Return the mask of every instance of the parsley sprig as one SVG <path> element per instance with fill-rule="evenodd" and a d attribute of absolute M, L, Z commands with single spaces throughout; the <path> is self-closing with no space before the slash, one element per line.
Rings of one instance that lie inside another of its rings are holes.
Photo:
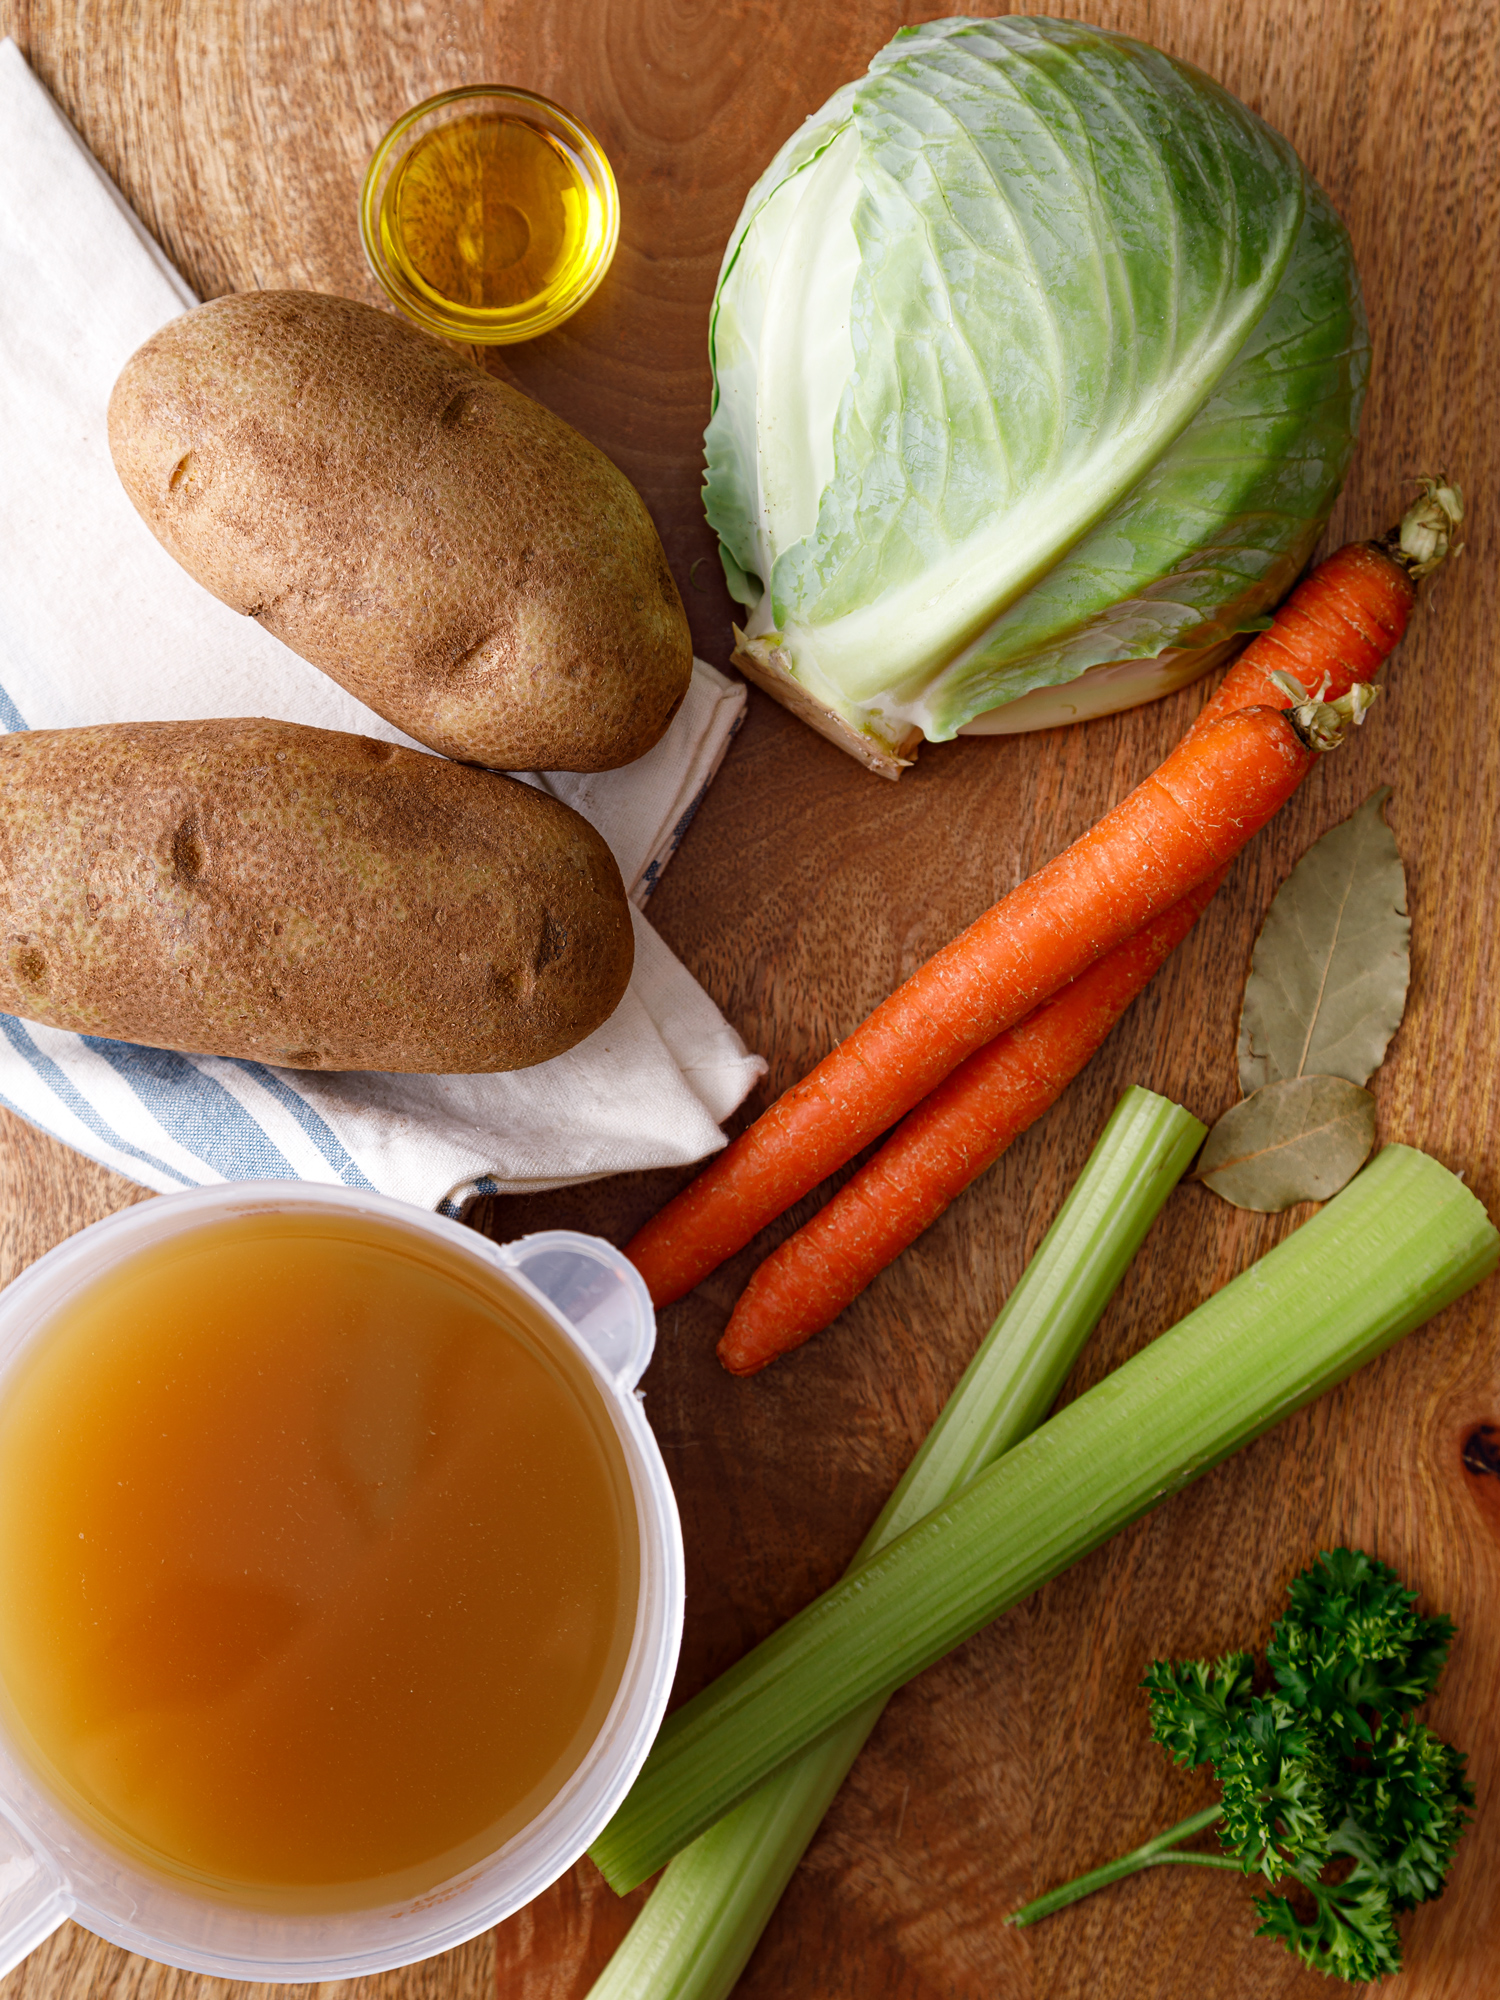
<path fill-rule="evenodd" d="M 1318 1971 L 1359 1983 L 1398 1971 L 1402 1958 L 1395 1917 L 1439 1893 L 1474 1801 L 1461 1755 L 1411 1715 L 1434 1690 L 1455 1630 L 1448 1617 L 1424 1617 L 1394 1571 L 1363 1552 L 1340 1548 L 1323 1554 L 1290 1585 L 1290 1607 L 1275 1626 L 1265 1660 L 1271 1684 L 1257 1694 L 1253 1657 L 1241 1651 L 1215 1661 L 1155 1661 L 1145 1677 L 1153 1736 L 1180 1765 L 1214 1767 L 1223 1800 L 1116 1861 L 1030 1903 L 1009 1921 L 1025 1925 L 1141 1868 L 1173 1862 L 1241 1869 L 1274 1885 L 1254 1902 L 1262 1920 L 1256 1934 L 1274 1937 Z M 1217 1823 L 1223 1855 L 1178 1852 L 1182 1842 Z"/>

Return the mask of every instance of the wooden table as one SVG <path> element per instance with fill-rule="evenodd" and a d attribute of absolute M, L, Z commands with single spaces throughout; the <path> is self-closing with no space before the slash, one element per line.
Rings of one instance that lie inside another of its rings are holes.
<path fill-rule="evenodd" d="M 1374 375 L 1362 446 L 1331 539 L 1383 527 L 1407 476 L 1446 463 L 1471 500 L 1471 554 L 1431 596 L 1401 654 L 1383 715 L 1315 777 L 1241 862 L 1211 912 L 1067 1097 L 818 1343 L 749 1384 L 721 1373 L 712 1346 L 753 1260 L 747 1252 L 664 1317 L 647 1406 L 678 1488 L 688 1544 L 690 1611 L 679 1689 L 689 1693 L 833 1578 L 854 1548 L 1051 1216 L 1121 1088 L 1140 1080 L 1213 1118 L 1235 1097 L 1234 1022 L 1248 949 L 1271 892 L 1309 841 L 1384 780 L 1410 877 L 1415 934 L 1412 1005 L 1377 1086 L 1382 1134 L 1433 1150 L 1500 1212 L 1500 974 L 1496 939 L 1500 764 L 1493 523 L 1500 517 L 1497 75 L 1493 14 L 1480 0 L 1384 0 L 1309 10 L 1288 0 L 1101 0 L 1092 15 L 1200 63 L 1290 136 L 1349 222 L 1374 331 Z M 897 1697 L 827 1820 L 739 1991 L 836 1999 L 1289 2000 L 1330 1990 L 1253 1934 L 1249 1889 L 1224 1875 L 1150 1874 L 1022 1938 L 1000 1922 L 1027 1895 L 1133 1844 L 1207 1796 L 1149 1744 L 1137 1682 L 1150 1657 L 1263 1641 L 1285 1580 L 1321 1546 L 1355 1541 L 1394 1561 L 1462 1628 L 1432 1720 L 1468 1750 L 1481 1804 L 1445 1897 L 1405 1923 L 1411 2000 L 1478 2000 L 1500 1984 L 1500 1478 L 1464 1471 L 1463 1441 L 1500 1410 L 1493 1284 L 1081 1565 Z M 0 17 L 173 259 L 201 293 L 288 284 L 372 297 L 353 212 L 361 168 L 388 121 L 415 99 L 466 81 L 505 79 L 555 95 L 594 125 L 620 174 L 624 234 L 610 282 L 566 329 L 489 363 L 578 425 L 635 478 L 658 519 L 704 656 L 726 660 L 729 609 L 697 500 L 707 312 L 721 250 L 747 185 L 783 137 L 912 14 L 875 0 L 378 0 L 0 0 Z M 756 694 L 742 735 L 650 909 L 657 925 L 772 1068 L 766 1094 L 787 1084 L 952 931 L 1076 833 L 1160 758 L 1202 698 L 1197 690 L 1082 730 L 930 748 L 897 788 L 867 775 Z M 323 1993 L 439 1999 L 579 2000 L 632 1915 L 585 1863 L 493 1936 L 430 1964 Z M 1098 1378 L 1293 1226 L 1244 1215 L 1193 1186 L 1177 1193 L 1080 1365 L 1069 1394 Z M 0 1277 L 142 1192 L 6 1118 L 0 1126 Z M 69 1926 L 0 1986 L 0 2000 L 207 2000 L 231 1987 L 147 1965 Z M 675 1184 L 661 1174 L 482 1207 L 474 1220 L 494 1236 L 571 1223 L 621 1239 Z"/>

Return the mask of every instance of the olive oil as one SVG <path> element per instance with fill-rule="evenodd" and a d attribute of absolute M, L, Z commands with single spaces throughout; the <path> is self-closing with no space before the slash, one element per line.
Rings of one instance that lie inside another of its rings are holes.
<path fill-rule="evenodd" d="M 619 1687 L 633 1635 L 640 1562 L 630 1474 L 604 1402 L 580 1360 L 525 1298 L 391 1223 L 331 1211 L 227 1218 L 140 1253 L 67 1301 L 9 1383 L 0 1413 L 0 1688 L 39 1776 L 69 1809 L 141 1863 L 238 1900 L 285 1910 L 368 1906 L 428 1889 L 498 1848 L 552 1799 L 583 1760 Z"/>
<path fill-rule="evenodd" d="M 524 117 L 482 110 L 427 130 L 412 144 L 386 180 L 378 213 L 381 246 L 395 274 L 433 307 L 499 319 L 548 317 L 554 305 L 575 295 L 599 260 L 607 228 L 603 191 L 561 139 Z"/>

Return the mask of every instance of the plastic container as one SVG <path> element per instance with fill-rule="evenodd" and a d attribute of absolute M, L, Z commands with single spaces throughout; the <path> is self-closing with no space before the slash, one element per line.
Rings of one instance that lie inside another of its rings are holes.
<path fill-rule="evenodd" d="M 533 338 L 569 317 L 601 284 L 617 248 L 620 219 L 618 191 L 610 164 L 592 133 L 557 104 L 532 92 L 483 84 L 444 93 L 415 106 L 393 125 L 372 157 L 360 195 L 360 232 L 371 271 L 397 307 L 417 324 L 449 339 L 478 344 L 513 343 Z"/>
<path fill-rule="evenodd" d="M 333 1210 L 370 1216 L 443 1246 L 457 1264 L 477 1264 L 533 1300 L 586 1365 L 614 1422 L 634 1490 L 640 1545 L 640 1590 L 633 1640 L 618 1693 L 593 1746 L 576 1772 L 536 1819 L 489 1858 L 404 1904 L 310 1915 L 256 1909 L 205 1896 L 142 1868 L 88 1832 L 39 1784 L 9 1741 L 0 1711 L 0 1973 L 10 1970 L 68 1917 L 128 1950 L 189 1970 L 237 1980 L 311 1982 L 379 1973 L 448 1950 L 494 1925 L 535 1897 L 580 1857 L 623 1800 L 661 1724 L 676 1665 L 683 1621 L 684 1575 L 680 1524 L 670 1483 L 635 1387 L 654 1349 L 655 1319 L 642 1278 L 612 1245 L 572 1231 L 543 1232 L 500 1246 L 454 1221 L 366 1192 L 280 1181 L 219 1186 L 150 1200 L 91 1226 L 32 1265 L 0 1297 L 0 1398 L 23 1350 L 75 1290 L 96 1280 L 121 1258 L 207 1222 L 256 1212 Z"/>

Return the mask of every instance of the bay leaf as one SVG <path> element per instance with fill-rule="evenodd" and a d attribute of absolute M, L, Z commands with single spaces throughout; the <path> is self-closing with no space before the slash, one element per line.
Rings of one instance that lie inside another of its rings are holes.
<path fill-rule="evenodd" d="M 1348 1182 L 1370 1154 L 1375 1139 L 1375 1103 L 1371 1093 L 1339 1076 L 1290 1077 L 1265 1085 L 1231 1108 L 1214 1126 L 1199 1157 L 1198 1178 L 1235 1206 L 1265 1213 L 1278 1212 L 1299 1202 L 1327 1200 Z"/>
<path fill-rule="evenodd" d="M 1238 1053 L 1241 1087 L 1246 1096 L 1284 1078 L 1323 1075 L 1363 1086 L 1380 1063 L 1404 1012 L 1410 968 L 1405 876 L 1395 839 L 1381 812 L 1390 788 L 1381 786 L 1351 817 L 1322 837 L 1303 856 L 1274 899 L 1255 946 L 1241 1014 Z"/>

